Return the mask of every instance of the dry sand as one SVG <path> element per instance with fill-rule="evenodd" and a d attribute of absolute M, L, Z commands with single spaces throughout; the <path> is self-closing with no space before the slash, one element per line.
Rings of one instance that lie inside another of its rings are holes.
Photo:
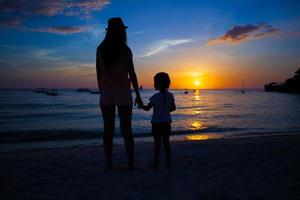
<path fill-rule="evenodd" d="M 174 168 L 170 170 L 165 167 L 162 156 L 161 169 L 155 170 L 148 168 L 152 160 L 152 144 L 136 144 L 136 169 L 132 171 L 126 171 L 126 159 L 123 146 L 114 146 L 114 170 L 109 172 L 105 171 L 105 166 L 102 147 L 74 147 L 50 149 L 41 149 L 4 153 L 0 153 L 0 199 L 129 199 L 242 199 L 300 199 L 300 135 L 292 135 L 288 136 L 277 136 L 233 139 L 222 139 L 199 141 L 172 142 L 172 146 Z"/>

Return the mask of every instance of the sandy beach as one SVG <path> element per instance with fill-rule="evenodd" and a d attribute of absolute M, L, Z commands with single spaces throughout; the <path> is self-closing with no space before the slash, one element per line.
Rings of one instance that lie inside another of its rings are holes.
<path fill-rule="evenodd" d="M 136 144 L 136 166 L 134 171 L 128 171 L 124 149 L 123 145 L 116 145 L 114 149 L 114 169 L 109 172 L 105 171 L 102 146 L 90 147 L 82 146 L 62 148 L 42 149 L 1 153 L 0 158 L 1 162 L 0 169 L 0 189 L 1 199 L 129 199 L 267 199 L 299 199 L 300 177 L 300 135 L 289 135 L 285 136 L 276 136 L 230 139 L 220 139 L 197 141 L 172 142 L 173 161 L 174 167 L 170 170 L 165 167 L 163 156 L 160 169 L 156 170 L 149 168 L 152 161 L 152 144 Z"/>

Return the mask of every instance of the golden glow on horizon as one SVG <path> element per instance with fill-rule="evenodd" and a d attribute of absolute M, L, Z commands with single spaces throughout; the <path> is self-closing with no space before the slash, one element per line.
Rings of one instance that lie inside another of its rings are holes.
<path fill-rule="evenodd" d="M 179 71 L 174 73 L 170 73 L 170 76 L 172 81 L 171 86 L 172 88 L 181 89 L 199 89 L 207 87 L 205 83 L 204 85 L 204 81 L 208 81 L 205 79 L 207 74 L 198 72 L 190 71 L 187 70 L 186 72 L 184 71 Z"/>
<path fill-rule="evenodd" d="M 197 48 L 184 53 L 176 54 L 173 56 L 159 57 L 153 60 L 144 58 L 137 58 L 135 61 L 135 69 L 139 85 L 146 89 L 154 89 L 153 84 L 153 76 L 158 72 L 162 71 L 166 72 L 170 75 L 171 81 L 170 89 L 226 89 L 238 89 L 242 88 L 242 82 L 244 79 L 246 88 L 262 88 L 264 84 L 274 81 L 281 82 L 294 73 L 295 70 L 285 70 L 281 69 L 275 74 L 270 75 L 270 67 L 263 67 L 267 64 L 261 61 L 262 67 L 253 67 L 253 59 L 250 55 L 248 59 L 241 59 L 233 54 L 226 56 L 226 52 L 214 52 L 214 49 L 210 47 L 207 52 Z M 1 81 L 1 88 L 33 88 L 37 87 L 54 88 L 77 88 L 82 87 L 97 88 L 96 71 L 94 63 L 87 64 L 75 63 L 67 63 L 60 67 L 31 69 L 18 70 L 13 72 L 9 71 L 3 71 L 4 74 Z"/>
<path fill-rule="evenodd" d="M 247 79 L 247 88 L 256 88 L 260 86 L 262 87 L 266 81 L 268 77 L 263 73 L 256 74 L 255 70 L 248 66 L 244 69 L 235 67 L 240 65 L 240 62 L 234 63 L 225 63 L 219 62 L 215 60 L 200 61 L 191 59 L 187 60 L 177 58 L 173 58 L 178 62 L 173 61 L 172 59 L 172 63 L 167 66 L 155 65 L 145 67 L 141 69 L 141 71 L 137 68 L 139 70 L 137 74 L 139 79 L 139 83 L 145 88 L 153 88 L 153 78 L 154 74 L 160 71 L 164 71 L 168 73 L 171 79 L 170 89 L 233 89 L 242 88 L 241 83 L 243 79 Z"/>
<path fill-rule="evenodd" d="M 236 77 L 230 73 L 230 75 L 219 72 L 215 72 L 213 71 L 205 73 L 201 73 L 178 71 L 177 72 L 165 70 L 164 71 L 168 72 L 171 79 L 171 83 L 170 88 L 173 89 L 210 89 L 224 89 L 241 88 L 241 77 Z M 153 89 L 153 76 L 153 72 L 145 74 L 141 73 L 139 76 L 139 83 L 145 88 Z M 247 84 L 248 87 L 248 81 Z"/>

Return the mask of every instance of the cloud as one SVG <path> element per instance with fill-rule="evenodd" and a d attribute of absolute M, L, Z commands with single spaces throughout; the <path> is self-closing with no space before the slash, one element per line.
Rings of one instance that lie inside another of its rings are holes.
<path fill-rule="evenodd" d="M 294 31 L 290 32 L 287 32 L 281 35 L 284 37 L 296 37 L 296 38 L 300 37 L 300 31 Z"/>
<path fill-rule="evenodd" d="M 100 27 L 97 25 L 91 25 L 90 27 L 89 25 L 88 31 L 91 35 L 97 38 L 101 35 L 106 32 L 105 28 L 101 27 Z"/>
<path fill-rule="evenodd" d="M 21 25 L 21 20 L 18 18 L 14 18 L 5 16 L 4 18 L 4 16 L 0 16 L 0 28 L 5 27 L 15 27 Z"/>
<path fill-rule="evenodd" d="M 101 10 L 105 6 L 111 2 L 108 0 L 67 0 L 69 1 L 61 0 L 2 0 L 0 3 L 0 12 L 12 13 L 30 16 L 53 16 L 58 15 L 77 16 L 81 16 L 85 17 L 90 15 L 93 12 Z"/>
<path fill-rule="evenodd" d="M 142 31 L 138 31 L 128 32 L 128 34 L 133 35 L 141 35 L 146 33 L 147 32 L 140 30 Z"/>
<path fill-rule="evenodd" d="M 148 57 L 165 51 L 172 47 L 187 43 L 189 43 L 193 41 L 192 39 L 167 39 L 163 40 L 160 40 L 156 42 L 152 45 L 151 46 L 147 52 L 140 56 L 137 57 Z"/>
<path fill-rule="evenodd" d="M 62 34 L 69 34 L 80 33 L 85 31 L 89 28 L 85 26 L 52 26 L 54 27 L 49 27 L 31 28 L 25 28 L 27 27 L 20 28 L 20 30 L 25 31 L 43 32 L 46 33 Z"/>
<path fill-rule="evenodd" d="M 34 31 L 35 30 L 39 32 L 60 33 L 75 33 L 82 32 L 83 29 L 79 27 L 71 27 L 63 26 L 59 27 L 39 28 L 29 28 L 24 25 L 24 21 L 33 19 L 33 18 L 37 17 L 68 16 L 80 18 L 91 18 L 92 14 L 97 11 L 101 10 L 106 5 L 110 4 L 110 0 L 0 0 L 0 28 L 4 29 L 5 27 L 16 28 L 22 30 Z"/>
<path fill-rule="evenodd" d="M 279 29 L 275 28 L 268 24 L 264 23 L 261 23 L 257 25 L 247 24 L 249 25 L 238 25 L 234 26 L 223 35 L 219 37 L 213 38 L 208 40 L 207 44 L 210 45 L 222 44 L 226 43 L 231 44 L 238 44 L 245 41 L 261 39 L 270 36 L 275 35 L 279 33 Z"/>

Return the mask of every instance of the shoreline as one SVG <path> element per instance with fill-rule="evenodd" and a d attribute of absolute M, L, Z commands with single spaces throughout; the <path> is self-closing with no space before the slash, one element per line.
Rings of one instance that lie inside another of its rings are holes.
<path fill-rule="evenodd" d="M 136 144 L 136 154 L 135 171 L 126 171 L 127 162 L 123 145 L 115 145 L 113 153 L 114 169 L 110 172 L 105 171 L 105 163 L 103 155 L 103 149 L 98 146 L 81 146 L 23 151 L 0 153 L 0 159 L 4 161 L 0 166 L 0 194 L 5 199 L 142 199 L 154 199 L 158 197 L 162 199 L 293 199 L 299 198 L 300 175 L 299 171 L 300 165 L 300 135 L 283 135 L 277 136 L 242 138 L 219 139 L 196 141 L 175 141 L 171 143 L 173 158 L 173 169 L 169 170 L 164 166 L 164 155 L 162 151 L 160 168 L 156 171 L 147 167 L 151 165 L 153 149 L 153 143 Z"/>
<path fill-rule="evenodd" d="M 102 137 L 97 137 L 85 138 L 67 138 L 61 139 L 61 137 L 50 140 L 24 141 L 18 142 L 0 142 L 0 152 L 9 152 L 26 151 L 44 149 L 64 148 L 81 147 L 85 147 L 102 146 L 103 141 Z M 238 139 L 257 138 L 266 137 L 281 136 L 300 135 L 300 131 L 272 132 L 259 132 L 261 133 L 253 132 L 245 133 L 238 135 L 228 135 L 220 133 L 207 132 L 191 131 L 179 131 L 170 135 L 170 142 L 181 142 L 202 141 L 209 140 Z M 153 143 L 153 138 L 150 134 L 145 136 L 135 136 L 135 145 Z M 114 145 L 122 146 L 124 144 L 122 136 L 114 136 Z"/>

